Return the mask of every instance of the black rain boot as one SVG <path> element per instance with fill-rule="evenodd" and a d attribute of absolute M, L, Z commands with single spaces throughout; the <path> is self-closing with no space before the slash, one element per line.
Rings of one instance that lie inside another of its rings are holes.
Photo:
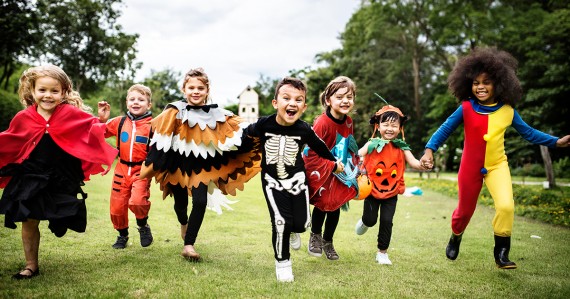
<path fill-rule="evenodd" d="M 494 254 L 496 264 L 498 268 L 503 269 L 516 269 L 517 265 L 513 262 L 509 260 L 508 256 L 510 249 L 511 237 L 502 237 L 495 235 L 494 237 L 495 241 Z"/>
<path fill-rule="evenodd" d="M 451 260 L 455 260 L 458 257 L 460 244 L 462 239 L 462 233 L 456 236 L 453 232 L 446 248 L 446 254 L 447 258 Z"/>

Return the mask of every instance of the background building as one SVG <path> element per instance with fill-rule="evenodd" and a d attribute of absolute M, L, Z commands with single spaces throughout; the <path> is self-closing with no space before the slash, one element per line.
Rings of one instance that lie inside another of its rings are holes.
<path fill-rule="evenodd" d="M 238 96 L 239 102 L 238 109 L 238 115 L 248 122 L 254 122 L 258 120 L 259 114 L 259 96 L 255 90 L 248 85 L 247 88 Z"/>

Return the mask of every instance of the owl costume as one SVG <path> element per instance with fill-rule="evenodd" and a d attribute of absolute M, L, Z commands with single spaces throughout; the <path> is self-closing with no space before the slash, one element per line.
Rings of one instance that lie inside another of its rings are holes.
<path fill-rule="evenodd" d="M 163 192 L 163 199 L 170 194 L 174 195 L 176 214 L 181 225 L 188 225 L 188 233 L 185 238 L 184 245 L 193 245 L 202 222 L 206 205 L 221 214 L 221 206 L 229 207 L 230 202 L 223 196 L 228 194 L 235 195 L 237 190 L 243 190 L 244 184 L 259 172 L 261 156 L 254 139 L 242 138 L 243 132 L 248 124 L 230 111 L 218 108 L 216 104 L 199 106 L 188 105 L 187 101 L 178 101 L 167 105 L 164 111 L 151 122 L 153 134 L 148 155 L 141 171 L 141 177 L 154 177 Z M 188 194 L 192 196 L 193 208 L 189 219 L 187 219 Z"/>
<path fill-rule="evenodd" d="M 163 198 L 172 193 L 168 186 L 178 185 L 185 188 L 198 187 L 200 183 L 207 185 L 213 184 L 224 194 L 236 195 L 236 189 L 242 190 L 245 183 L 260 171 L 259 165 L 261 160 L 260 153 L 255 147 L 253 142 L 242 143 L 243 129 L 249 124 L 228 110 L 217 108 L 217 105 L 192 106 L 183 101 L 179 101 L 167 105 L 164 111 L 151 122 L 153 134 L 150 144 L 150 149 L 143 168 L 142 177 L 154 177 L 163 192 Z"/>

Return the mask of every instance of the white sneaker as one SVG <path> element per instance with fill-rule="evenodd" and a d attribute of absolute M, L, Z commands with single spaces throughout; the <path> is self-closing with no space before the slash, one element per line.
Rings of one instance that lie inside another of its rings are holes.
<path fill-rule="evenodd" d="M 280 262 L 276 260 L 275 262 L 276 270 L 276 275 L 277 281 L 282 282 L 293 282 L 294 278 L 292 270 L 292 262 L 289 260 L 282 261 Z"/>
<path fill-rule="evenodd" d="M 290 247 L 295 250 L 299 250 L 301 246 L 301 238 L 299 233 L 291 233 L 290 236 Z"/>
<path fill-rule="evenodd" d="M 385 253 L 377 252 L 376 256 L 376 260 L 378 263 L 379 264 L 388 265 L 392 265 L 392 263 L 389 258 L 387 253 Z"/>
<path fill-rule="evenodd" d="M 362 235 L 370 228 L 363 224 L 362 219 L 361 220 L 360 218 L 355 227 L 355 233 L 358 235 Z"/>

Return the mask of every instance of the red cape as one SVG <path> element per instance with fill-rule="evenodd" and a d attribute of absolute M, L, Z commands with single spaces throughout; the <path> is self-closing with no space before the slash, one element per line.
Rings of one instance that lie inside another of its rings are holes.
<path fill-rule="evenodd" d="M 48 121 L 36 112 L 36 105 L 31 106 L 17 113 L 11 122 L 8 130 L 0 133 L 0 169 L 10 163 L 21 163 L 26 160 L 47 130 L 54 142 L 66 152 L 81 160 L 85 180 L 89 180 L 91 174 L 104 173 L 108 172 L 118 152 L 115 148 L 106 143 L 104 136 L 105 124 L 99 122 L 97 118 L 69 104 L 59 104 Z M 4 188 L 9 181 L 10 177 L 2 177 L 0 181 L 0 188 Z M 101 165 L 110 166 L 105 170 Z"/>

